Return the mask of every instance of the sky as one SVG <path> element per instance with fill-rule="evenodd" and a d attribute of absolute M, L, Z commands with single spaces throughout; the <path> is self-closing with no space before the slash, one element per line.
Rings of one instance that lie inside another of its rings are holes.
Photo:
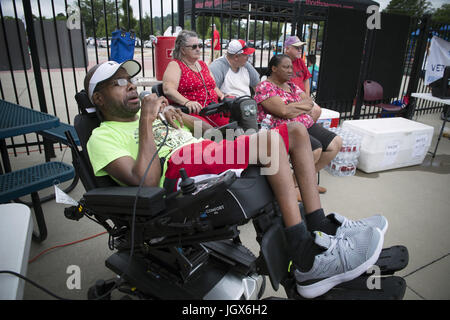
<path fill-rule="evenodd" d="M 428 0 L 432 5 L 434 8 L 438 8 L 444 4 L 446 3 L 450 3 L 450 0 Z M 377 2 L 380 4 L 380 8 L 383 9 L 389 4 L 390 0 L 372 0 Z"/>
<path fill-rule="evenodd" d="M 153 16 L 161 16 L 161 2 L 163 2 L 163 15 L 166 15 L 172 12 L 171 3 L 173 2 L 174 7 L 173 9 L 175 13 L 177 10 L 177 0 L 142 0 L 142 13 L 150 12 L 150 1 L 152 4 Z M 53 17 L 51 4 L 53 1 L 55 8 L 55 13 L 56 15 L 61 12 L 65 13 L 64 0 L 40 0 L 41 5 L 42 15 L 46 17 Z M 13 0 L 0 0 L 2 12 L 4 16 L 14 16 L 14 12 L 12 4 Z M 130 0 L 134 15 L 137 17 L 139 16 L 139 0 Z M 16 0 L 16 4 L 17 14 L 19 18 L 23 18 L 23 9 L 21 0 Z M 450 3 L 450 0 L 429 0 L 432 4 L 434 8 L 438 8 L 445 3 Z M 389 4 L 390 0 L 373 0 L 380 4 L 381 9 L 383 9 Z M 38 16 L 37 2 L 36 0 L 31 0 L 33 13 Z M 77 3 L 77 0 L 66 0 L 69 5 L 74 2 Z"/>

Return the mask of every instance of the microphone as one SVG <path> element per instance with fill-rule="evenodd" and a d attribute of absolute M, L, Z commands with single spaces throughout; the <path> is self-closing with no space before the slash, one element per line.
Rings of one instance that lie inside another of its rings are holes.
<path fill-rule="evenodd" d="M 145 96 L 152 94 L 150 91 L 143 91 L 139 94 L 139 98 L 141 103 Z M 167 127 L 168 123 L 163 113 L 161 112 L 159 112 L 158 115 L 159 118 Z"/>

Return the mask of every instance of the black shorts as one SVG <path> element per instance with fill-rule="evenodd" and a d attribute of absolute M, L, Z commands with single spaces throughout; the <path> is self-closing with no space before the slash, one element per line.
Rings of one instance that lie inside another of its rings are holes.
<path fill-rule="evenodd" d="M 328 147 L 331 142 L 336 136 L 336 134 L 324 128 L 320 125 L 316 123 L 315 124 L 308 129 L 307 129 L 309 134 L 312 148 L 312 150 L 315 150 L 322 147 L 322 151 L 325 151 Z"/>

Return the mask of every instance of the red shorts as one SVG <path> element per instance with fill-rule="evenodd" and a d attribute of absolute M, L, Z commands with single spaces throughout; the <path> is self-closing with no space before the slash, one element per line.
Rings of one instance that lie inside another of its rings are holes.
<path fill-rule="evenodd" d="M 189 177 L 207 174 L 218 174 L 230 169 L 244 169 L 248 167 L 250 150 L 249 141 L 249 135 L 241 135 L 233 141 L 224 139 L 219 143 L 209 140 L 204 140 L 200 142 L 187 145 L 182 147 L 175 152 L 168 161 L 168 166 L 165 175 L 166 179 L 177 179 L 180 177 L 179 170 L 183 167 Z M 289 137 L 286 123 L 272 129 L 278 132 L 283 139 L 287 153 L 289 150 Z"/>
<path fill-rule="evenodd" d="M 229 124 L 230 120 L 230 118 L 224 115 L 219 114 L 215 114 L 208 116 L 202 116 L 195 114 L 190 114 L 190 115 L 199 119 L 209 124 L 213 127 L 220 127 L 224 125 Z"/>

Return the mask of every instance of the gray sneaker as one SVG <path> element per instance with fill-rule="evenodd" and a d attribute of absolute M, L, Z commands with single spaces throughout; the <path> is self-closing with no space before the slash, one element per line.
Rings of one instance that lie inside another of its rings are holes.
<path fill-rule="evenodd" d="M 315 243 L 327 250 L 316 256 L 313 266 L 310 271 L 306 272 L 295 270 L 295 276 L 297 284 L 297 290 L 300 295 L 305 298 L 314 298 L 324 294 L 337 285 L 341 283 L 355 279 L 369 269 L 377 261 L 382 249 L 384 239 L 383 235 L 379 229 L 369 227 L 351 237 L 334 236 L 330 236 L 321 232 L 315 232 Z"/>
<path fill-rule="evenodd" d="M 369 227 L 377 228 L 385 235 L 388 228 L 388 221 L 384 216 L 380 215 L 376 215 L 358 220 L 354 221 L 347 218 L 339 214 L 335 213 L 331 213 L 340 225 L 336 232 L 336 236 L 350 237 Z"/>

